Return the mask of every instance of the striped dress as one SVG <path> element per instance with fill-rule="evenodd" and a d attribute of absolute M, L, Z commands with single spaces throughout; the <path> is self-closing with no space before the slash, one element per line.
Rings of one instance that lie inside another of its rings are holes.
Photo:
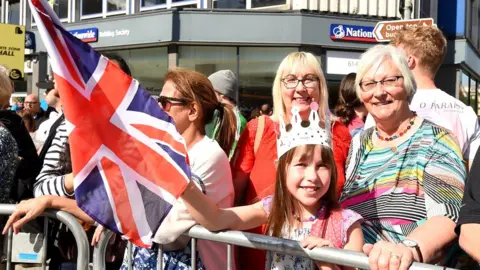
<path fill-rule="evenodd" d="M 417 227 L 433 216 L 445 216 L 456 222 L 458 217 L 464 190 L 464 182 L 466 174 L 461 152 L 454 136 L 448 131 L 425 120 L 411 138 L 399 145 L 395 151 L 390 148 L 378 148 L 373 146 L 372 140 L 373 128 L 368 129 L 354 137 L 350 148 L 346 171 L 347 179 L 341 197 L 342 207 L 353 210 L 361 215 L 364 219 L 362 227 L 366 243 L 375 243 L 380 240 L 384 240 L 395 243 L 400 242 Z"/>

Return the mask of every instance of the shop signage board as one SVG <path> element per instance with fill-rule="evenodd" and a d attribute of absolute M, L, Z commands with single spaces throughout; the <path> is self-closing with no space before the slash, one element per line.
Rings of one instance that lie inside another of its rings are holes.
<path fill-rule="evenodd" d="M 98 34 L 98 28 L 85 28 L 83 29 L 69 30 L 70 33 L 77 38 L 86 43 L 95 42 L 99 41 L 98 40 L 99 35 Z"/>
<path fill-rule="evenodd" d="M 10 73 L 10 78 L 13 80 L 21 80 L 24 76 L 24 66 L 25 44 L 25 28 L 24 26 L 8 24 L 0 24 L 0 33 L 2 33 L 0 40 L 0 64 L 5 66 L 9 69 Z"/>
<path fill-rule="evenodd" d="M 366 42 L 371 42 L 376 43 L 376 40 L 373 34 L 374 27 L 368 26 L 353 25 L 339 24 L 331 24 L 330 31 L 330 38 L 333 40 L 345 41 Z"/>
<path fill-rule="evenodd" d="M 376 41 L 381 42 L 387 42 L 391 40 L 395 36 L 397 32 L 405 28 L 409 28 L 421 26 L 430 26 L 434 25 L 433 18 L 421 18 L 423 19 L 406 20 L 386 21 L 382 21 L 377 23 L 373 32 Z"/>

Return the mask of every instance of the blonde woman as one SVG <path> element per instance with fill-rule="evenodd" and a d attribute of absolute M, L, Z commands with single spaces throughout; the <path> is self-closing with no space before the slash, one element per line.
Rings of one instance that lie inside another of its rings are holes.
<path fill-rule="evenodd" d="M 251 204 L 273 194 L 275 181 L 277 153 L 276 140 L 278 133 L 278 123 L 281 116 L 287 124 L 290 120 L 292 107 L 298 107 L 302 119 L 308 119 L 311 110 L 310 105 L 313 101 L 319 104 L 318 111 L 321 118 L 325 119 L 328 108 L 328 93 L 325 78 L 317 57 L 310 53 L 304 52 L 295 52 L 290 54 L 281 62 L 274 80 L 272 93 L 274 110 L 272 116 L 264 116 L 254 119 L 248 123 L 237 145 L 237 152 L 232 160 L 236 205 Z M 348 129 L 338 121 L 334 121 L 331 128 L 333 133 L 333 149 L 335 162 L 338 170 L 337 194 L 341 191 L 345 180 L 344 167 L 351 138 Z M 265 252 L 251 249 L 242 249 L 240 260 L 243 269 L 262 269 L 265 261 Z M 262 227 L 251 230 L 256 233 L 263 233 Z"/>

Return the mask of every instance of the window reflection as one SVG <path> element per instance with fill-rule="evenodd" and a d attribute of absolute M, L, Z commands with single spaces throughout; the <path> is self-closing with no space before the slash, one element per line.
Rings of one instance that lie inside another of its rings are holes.
<path fill-rule="evenodd" d="M 263 7 L 280 5 L 284 5 L 286 4 L 286 0 L 252 0 L 251 4 L 252 6 L 252 8 L 256 8 Z"/>
<path fill-rule="evenodd" d="M 153 6 L 166 4 L 166 0 L 142 0 L 141 3 L 142 7 L 148 7 Z"/>
<path fill-rule="evenodd" d="M 154 48 L 147 48 L 127 50 L 108 51 L 118 54 L 124 58 L 131 70 L 133 77 L 138 80 L 143 87 L 152 94 L 159 94 L 163 85 L 163 77 L 168 70 L 168 56 L 166 47 L 158 47 Z"/>
<path fill-rule="evenodd" d="M 68 18 L 68 0 L 56 0 L 48 2 L 52 5 L 53 9 L 57 15 L 60 19 L 64 19 Z"/>
<path fill-rule="evenodd" d="M 296 47 L 284 48 L 246 47 L 241 47 L 239 53 L 240 65 L 240 104 L 244 109 L 249 110 L 260 106 L 265 103 L 272 103 L 272 86 L 276 72 L 280 63 L 289 53 L 299 51 Z"/>
<path fill-rule="evenodd" d="M 202 46 L 181 46 L 179 49 L 179 67 L 185 68 L 197 71 L 207 76 L 219 70 L 229 69 L 236 73 L 236 47 L 216 47 L 208 46 L 210 47 Z"/>
<path fill-rule="evenodd" d="M 82 0 L 82 15 L 84 16 L 88 15 L 101 14 L 103 10 L 103 1 L 101 0 Z"/>
<path fill-rule="evenodd" d="M 19 0 L 15 0 L 13 1 L 9 1 L 8 10 L 8 23 L 11 24 L 20 24 L 20 5 Z"/>
<path fill-rule="evenodd" d="M 216 0 L 218 1 L 214 1 L 214 8 L 219 8 L 238 9 L 246 9 L 246 0 Z"/>
<path fill-rule="evenodd" d="M 475 78 L 470 78 L 470 85 L 469 90 L 470 100 L 469 105 L 474 109 L 472 110 L 477 111 L 477 95 L 476 91 L 477 87 L 476 82 L 474 79 Z"/>
<path fill-rule="evenodd" d="M 462 72 L 461 76 L 460 89 L 459 94 L 459 98 L 463 103 L 468 105 L 469 103 L 469 94 L 470 82 L 469 77 L 466 73 Z"/>
<path fill-rule="evenodd" d="M 125 11 L 126 9 L 126 0 L 108 0 L 107 5 L 107 11 Z"/>

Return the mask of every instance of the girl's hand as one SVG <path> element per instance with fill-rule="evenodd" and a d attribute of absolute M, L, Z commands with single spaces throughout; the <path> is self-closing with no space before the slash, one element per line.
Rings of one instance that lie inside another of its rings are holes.
<path fill-rule="evenodd" d="M 95 230 L 94 234 L 92 238 L 91 245 L 94 246 L 100 241 L 102 234 L 104 230 L 104 227 L 102 225 L 98 225 L 96 229 Z"/>
<path fill-rule="evenodd" d="M 364 253 L 369 257 L 369 263 L 371 270 L 396 270 L 398 269 L 407 270 L 410 266 L 414 259 L 414 255 L 411 249 L 407 247 L 400 243 L 396 244 L 384 241 L 380 241 L 373 245 L 369 244 L 365 244 L 363 248 Z"/>
<path fill-rule="evenodd" d="M 48 208 L 50 201 L 49 202 L 50 196 L 43 196 L 36 198 L 22 201 L 16 206 L 16 210 L 11 214 L 3 230 L 2 234 L 6 234 L 9 228 L 12 227 L 16 235 L 23 225 L 28 222 L 34 219 L 44 212 L 46 208 Z"/>
<path fill-rule="evenodd" d="M 310 250 L 317 247 L 334 247 L 333 243 L 330 241 L 319 237 L 311 236 L 307 236 L 304 240 L 300 242 L 301 247 L 304 248 L 310 249 Z"/>

